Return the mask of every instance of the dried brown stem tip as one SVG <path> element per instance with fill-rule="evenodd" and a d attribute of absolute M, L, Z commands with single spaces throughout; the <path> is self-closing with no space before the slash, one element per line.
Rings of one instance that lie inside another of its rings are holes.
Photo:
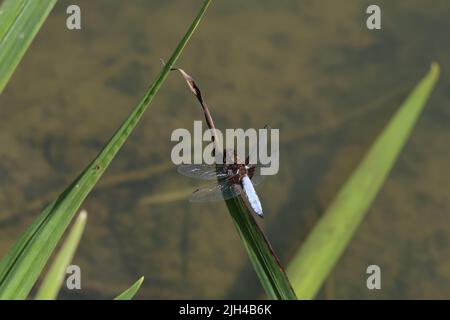
<path fill-rule="evenodd" d="M 192 77 L 188 74 L 182 69 L 178 68 L 171 68 L 172 71 L 178 71 L 182 76 L 186 82 L 190 90 L 195 96 L 201 105 L 203 110 L 206 122 L 208 126 L 212 131 L 212 141 L 217 142 L 217 140 L 215 130 L 216 128 L 208 107 L 203 97 L 199 88 Z M 215 148 L 217 151 L 217 143 L 216 143 Z M 164 61 L 162 61 L 163 63 L 164 65 Z"/>

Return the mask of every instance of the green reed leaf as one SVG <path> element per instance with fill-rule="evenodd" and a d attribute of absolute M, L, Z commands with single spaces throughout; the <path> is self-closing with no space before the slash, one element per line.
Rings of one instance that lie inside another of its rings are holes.
<path fill-rule="evenodd" d="M 296 293 L 300 299 L 312 299 L 316 294 L 349 243 L 353 235 L 376 196 L 393 166 L 402 148 L 406 142 L 439 77 L 440 70 L 438 65 L 434 63 L 428 73 L 414 89 L 392 118 L 366 154 L 362 161 L 338 193 L 324 215 L 319 221 L 307 238 L 288 267 L 288 273 Z"/>
<path fill-rule="evenodd" d="M 57 0 L 5 0 L 0 7 L 0 95 L 10 78 L 32 41 L 55 4 Z"/>
<path fill-rule="evenodd" d="M 134 297 L 141 286 L 144 280 L 144 277 L 142 277 L 134 283 L 131 287 L 127 289 L 115 298 L 113 299 L 116 300 L 130 300 Z"/>
<path fill-rule="evenodd" d="M 52 300 L 56 299 L 65 277 L 67 268 L 71 262 L 85 228 L 87 217 L 86 211 L 82 211 L 76 219 L 66 239 L 54 260 L 49 270 L 45 276 L 41 285 L 40 286 L 35 298 L 37 300 Z"/>

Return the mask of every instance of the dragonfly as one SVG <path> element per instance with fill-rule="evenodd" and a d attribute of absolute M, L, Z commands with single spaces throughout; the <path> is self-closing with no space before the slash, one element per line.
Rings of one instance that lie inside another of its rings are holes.
<path fill-rule="evenodd" d="M 243 193 L 251 208 L 258 216 L 262 217 L 264 216 L 261 203 L 254 187 L 263 181 L 265 176 L 261 174 L 261 168 L 265 167 L 259 163 L 255 164 L 249 164 L 249 157 L 244 161 L 240 161 L 235 154 L 235 161 L 231 163 L 217 164 L 207 165 L 209 164 L 182 164 L 177 167 L 177 171 L 183 175 L 191 178 L 205 180 L 217 180 L 217 182 L 211 185 L 194 191 L 190 197 L 190 202 L 202 202 L 226 200 L 239 196 Z"/>

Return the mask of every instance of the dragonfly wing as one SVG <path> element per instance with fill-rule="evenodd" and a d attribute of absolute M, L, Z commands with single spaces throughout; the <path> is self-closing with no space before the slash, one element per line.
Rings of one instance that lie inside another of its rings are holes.
<path fill-rule="evenodd" d="M 263 164 L 258 160 L 260 160 L 257 156 L 257 149 L 255 145 L 252 149 L 253 157 L 254 158 L 258 159 L 257 163 L 249 163 L 249 160 L 253 158 L 251 156 L 247 157 L 246 162 L 247 165 L 249 166 L 248 171 L 248 175 L 250 178 L 254 186 L 258 185 L 263 181 L 265 180 L 266 175 L 262 175 L 261 173 L 261 169 L 269 167 L 272 164 Z M 278 150 L 271 154 L 271 158 L 274 159 L 278 158 L 279 160 L 279 152 Z M 260 154 L 263 153 L 267 152 L 267 147 L 268 146 L 264 145 L 262 150 L 260 150 Z M 268 126 L 264 127 L 268 129 Z"/>
<path fill-rule="evenodd" d="M 226 200 L 237 196 L 242 193 L 242 189 L 228 181 L 226 181 L 219 184 L 215 184 L 204 188 L 198 189 L 191 194 L 190 199 L 191 202 L 206 202 Z"/>
<path fill-rule="evenodd" d="M 219 166 L 219 171 L 217 171 L 216 165 L 196 164 L 182 164 L 177 167 L 178 173 L 191 178 L 206 180 L 213 180 L 218 178 L 224 178 L 228 175 L 221 171 Z"/>
<path fill-rule="evenodd" d="M 248 175 L 250 178 L 253 185 L 255 186 L 259 185 L 262 181 L 264 181 L 266 176 L 261 174 L 261 166 L 259 165 L 254 165 L 256 166 L 251 166 L 248 170 Z"/>

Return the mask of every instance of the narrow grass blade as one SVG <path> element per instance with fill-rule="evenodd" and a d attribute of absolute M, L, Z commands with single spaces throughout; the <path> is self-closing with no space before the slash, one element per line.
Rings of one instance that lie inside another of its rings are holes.
<path fill-rule="evenodd" d="M 80 175 L 55 201 L 50 204 L 23 234 L 6 255 L 0 263 L 0 299 L 25 299 L 66 228 L 84 200 L 95 185 L 136 126 L 139 120 L 166 78 L 172 66 L 178 58 L 195 30 L 212 0 L 205 0 L 198 14 L 182 39 L 177 46 L 169 60 L 141 100 L 96 158 L 88 166 Z"/>
<path fill-rule="evenodd" d="M 314 228 L 288 267 L 288 273 L 297 295 L 301 299 L 312 299 L 316 294 L 346 247 L 369 207 L 375 198 L 411 132 L 437 81 L 440 72 L 438 64 L 433 64 L 429 72 L 414 89 L 393 117 L 362 160 L 349 179 L 341 189 L 329 207 L 327 211 Z"/>
<path fill-rule="evenodd" d="M 5 0 L 0 7 L 0 95 L 4 88 L 44 21 L 56 3 L 56 0 Z"/>
<path fill-rule="evenodd" d="M 248 208 L 243 198 L 241 196 L 226 200 L 226 202 L 230 215 L 247 252 L 257 275 L 269 299 L 296 300 L 296 295 L 283 268 L 280 263 L 267 238 L 256 221 L 254 215 Z"/>
<path fill-rule="evenodd" d="M 123 292 L 115 298 L 113 299 L 116 300 L 130 300 L 135 296 L 137 292 L 140 288 L 144 280 L 144 277 L 141 277 L 140 279 L 135 282 L 132 286 Z"/>
<path fill-rule="evenodd" d="M 87 216 L 86 211 L 82 211 L 76 219 L 72 227 L 68 236 L 54 260 L 39 289 L 35 298 L 37 300 L 52 300 L 56 299 L 64 280 L 67 268 L 72 260 L 80 240 L 85 228 Z"/>

